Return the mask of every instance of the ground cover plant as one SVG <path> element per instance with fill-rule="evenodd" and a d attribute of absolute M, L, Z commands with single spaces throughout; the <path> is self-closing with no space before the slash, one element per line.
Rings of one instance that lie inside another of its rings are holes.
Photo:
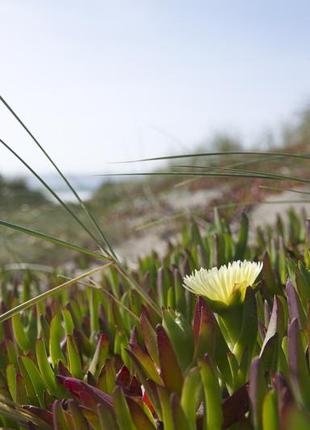
<path fill-rule="evenodd" d="M 95 250 L 10 221 L 0 221 L 0 226 L 84 256 L 91 267 L 87 272 L 77 273 L 64 267 L 54 271 L 49 268 L 27 265 L 1 269 L 0 360 L 0 416 L 3 428 L 119 430 L 162 429 L 275 429 L 308 428 L 310 423 L 309 360 L 309 338 L 310 230 L 306 215 L 289 211 L 288 222 L 279 216 L 276 226 L 257 230 L 255 240 L 249 241 L 249 222 L 245 213 L 240 217 L 237 234 L 225 217 L 215 209 L 212 222 L 198 226 L 194 219 L 185 224 L 180 242 L 171 245 L 163 259 L 154 253 L 140 260 L 137 268 L 133 270 L 120 261 L 89 207 L 85 205 L 62 172 L 11 108 L 0 98 L 55 168 L 76 197 L 80 211 L 62 201 L 41 177 L 15 153 L 18 159 L 29 169 L 54 197 L 65 211 L 96 245 Z M 309 160 L 308 153 L 245 153 L 236 152 L 210 155 L 242 158 L 242 167 L 222 165 L 210 166 L 173 167 L 169 172 L 156 172 L 149 175 L 173 177 L 210 178 L 225 177 L 310 183 L 305 174 L 299 176 L 248 169 L 254 162 L 249 157 L 268 157 L 273 160 L 296 160 L 304 166 Z M 213 272 L 204 272 L 202 285 L 200 267 Z M 201 160 L 211 154 L 194 154 Z"/>
<path fill-rule="evenodd" d="M 248 223 L 245 215 L 242 220 L 238 236 L 234 238 L 227 223 L 219 217 L 202 233 L 194 223 L 184 228 L 181 244 L 171 247 L 163 262 L 155 254 L 141 260 L 138 269 L 131 274 L 161 311 L 157 313 L 132 287 L 128 280 L 112 265 L 107 265 L 98 277 L 91 273 L 85 280 L 66 281 L 61 290 L 27 309 L 27 299 L 60 282 L 56 274 L 14 273 L 1 273 L 1 392 L 0 415 L 4 428 L 70 429 L 199 429 L 242 428 L 249 429 L 306 428 L 310 425 L 309 316 L 308 308 L 310 277 L 309 228 L 304 219 L 291 211 L 287 227 L 280 216 L 275 229 L 258 230 L 254 245 L 247 245 Z M 234 260 L 263 261 L 263 268 L 255 286 L 247 289 L 244 299 L 222 311 L 205 297 L 197 297 L 183 287 L 183 277 L 202 267 L 220 266 Z M 241 329 L 232 344 L 229 325 L 223 325 L 226 313 L 238 314 Z M 21 313 L 4 313 L 20 303 L 24 305 Z"/>

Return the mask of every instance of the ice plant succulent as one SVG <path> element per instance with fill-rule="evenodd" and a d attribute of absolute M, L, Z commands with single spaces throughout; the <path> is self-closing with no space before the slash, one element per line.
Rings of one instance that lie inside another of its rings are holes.
<path fill-rule="evenodd" d="M 214 310 L 219 311 L 224 310 L 232 306 L 241 304 L 244 300 L 247 287 L 253 286 L 257 277 L 262 269 L 263 263 L 245 261 L 235 261 L 227 265 L 223 265 L 219 268 L 215 267 L 208 269 L 203 268 L 195 270 L 193 274 L 184 277 L 184 287 L 196 295 L 204 296 Z"/>

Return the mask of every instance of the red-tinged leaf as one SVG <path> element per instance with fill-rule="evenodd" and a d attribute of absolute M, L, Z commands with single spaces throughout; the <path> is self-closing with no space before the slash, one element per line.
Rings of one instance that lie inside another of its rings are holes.
<path fill-rule="evenodd" d="M 298 296 L 298 294 L 290 280 L 288 280 L 286 286 L 286 291 L 288 307 L 290 321 L 295 318 L 298 320 L 299 328 L 301 329 L 305 327 L 305 323 L 306 319 L 303 311 L 301 305 L 300 300 Z"/>
<path fill-rule="evenodd" d="M 108 406 L 112 407 L 112 397 L 97 388 L 96 388 L 78 379 L 70 377 L 66 377 L 58 376 L 58 380 L 64 385 L 67 390 L 84 404 L 84 405 L 94 409 L 96 409 L 97 405 L 102 403 Z"/>
<path fill-rule="evenodd" d="M 139 404 L 139 402 L 130 397 L 127 397 L 126 399 L 130 412 L 133 421 L 137 429 L 138 430 L 155 430 L 155 426 L 153 422 L 151 422 L 149 417 L 147 415 L 143 409 L 142 405 Z"/>
<path fill-rule="evenodd" d="M 161 376 L 166 387 L 170 392 L 174 392 L 181 396 L 182 389 L 183 383 L 183 376 L 177 358 L 173 349 L 170 341 L 163 327 L 158 325 L 157 330 L 157 338 L 159 355 L 161 374 Z"/>
<path fill-rule="evenodd" d="M 207 305 L 203 298 L 198 297 L 195 308 L 194 316 L 193 329 L 194 338 L 195 344 L 195 358 L 201 358 L 206 353 L 212 356 L 214 356 L 216 341 L 217 329 L 218 329 L 216 320 L 214 315 Z"/>
<path fill-rule="evenodd" d="M 119 371 L 116 376 L 116 384 L 120 386 L 124 389 L 125 388 L 130 384 L 131 378 L 130 372 L 126 366 L 122 366 L 122 367 Z"/>
<path fill-rule="evenodd" d="M 231 426 L 235 423 L 240 421 L 249 410 L 249 401 L 248 388 L 248 384 L 245 384 L 224 401 L 222 406 L 223 410 L 224 422 L 223 427 L 227 428 Z"/>
<path fill-rule="evenodd" d="M 155 382 L 150 379 L 149 380 L 146 376 L 143 368 L 138 360 L 130 350 L 127 350 L 128 355 L 129 355 L 133 362 L 135 369 L 136 372 L 140 382 L 152 404 L 152 406 L 155 409 L 158 416 L 161 416 L 161 409 L 159 400 L 157 392 L 157 386 L 158 386 Z"/>
<path fill-rule="evenodd" d="M 127 388 L 127 394 L 133 396 L 142 397 L 142 390 L 140 381 L 135 377 L 132 377 L 130 384 Z"/>
<path fill-rule="evenodd" d="M 153 415 L 155 411 L 155 410 L 153 405 L 146 392 L 145 390 L 142 396 L 142 399 L 144 403 L 148 408 Z"/>
<path fill-rule="evenodd" d="M 38 417 L 47 423 L 51 425 L 53 424 L 53 414 L 49 411 L 45 409 L 40 408 L 32 405 L 24 405 L 22 408 L 28 411 L 32 414 Z"/>
<path fill-rule="evenodd" d="M 59 361 L 57 365 L 57 374 L 66 377 L 70 377 L 72 376 L 68 369 L 65 366 L 62 361 Z"/>
<path fill-rule="evenodd" d="M 215 360 L 228 385 L 231 385 L 232 381 L 232 376 L 230 366 L 227 357 L 229 349 L 213 313 L 209 308 L 205 301 L 200 297 L 199 297 L 196 304 L 193 329 L 194 333 L 195 347 L 195 359 L 203 358 L 206 353 Z"/>

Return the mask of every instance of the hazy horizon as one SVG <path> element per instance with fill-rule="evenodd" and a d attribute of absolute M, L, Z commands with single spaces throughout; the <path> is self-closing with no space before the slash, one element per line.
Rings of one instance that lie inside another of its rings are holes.
<path fill-rule="evenodd" d="M 257 143 L 265 131 L 278 130 L 281 123 L 292 120 L 296 112 L 308 103 L 310 96 L 310 57 L 308 53 L 310 3 L 302 0 L 292 2 L 257 0 L 250 3 L 243 0 L 230 1 L 182 1 L 154 2 L 140 1 L 133 3 L 129 1 L 50 1 L 39 3 L 35 1 L 3 0 L 0 4 L 1 23 L 0 34 L 2 61 L 0 72 L 0 94 L 9 102 L 64 171 L 73 174 L 103 173 L 112 168 L 106 162 L 190 151 L 217 132 L 226 132 L 240 137 L 245 144 Z M 50 172 L 51 168 L 31 141 L 4 108 L 0 105 L 1 138 L 9 144 L 39 172 Z M 26 175 L 25 169 L 5 149 L 0 148 L 0 173 Z M 124 166 L 114 165 L 113 171 L 124 171 Z"/>

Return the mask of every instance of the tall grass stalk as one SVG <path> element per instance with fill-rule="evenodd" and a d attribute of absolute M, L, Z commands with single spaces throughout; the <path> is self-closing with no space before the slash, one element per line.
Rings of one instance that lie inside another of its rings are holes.
<path fill-rule="evenodd" d="M 96 229 L 104 244 L 108 247 L 109 251 L 114 258 L 117 259 L 117 257 L 110 243 L 103 232 L 94 216 L 84 203 L 77 192 L 68 179 L 63 173 L 62 171 L 54 161 L 25 124 L 13 109 L 0 94 L 0 100 L 3 104 L 14 117 L 27 133 L 35 143 L 37 146 L 52 165 L 74 195 L 81 207 L 84 211 L 91 222 Z M 56 197 L 58 201 L 60 199 Z"/>

